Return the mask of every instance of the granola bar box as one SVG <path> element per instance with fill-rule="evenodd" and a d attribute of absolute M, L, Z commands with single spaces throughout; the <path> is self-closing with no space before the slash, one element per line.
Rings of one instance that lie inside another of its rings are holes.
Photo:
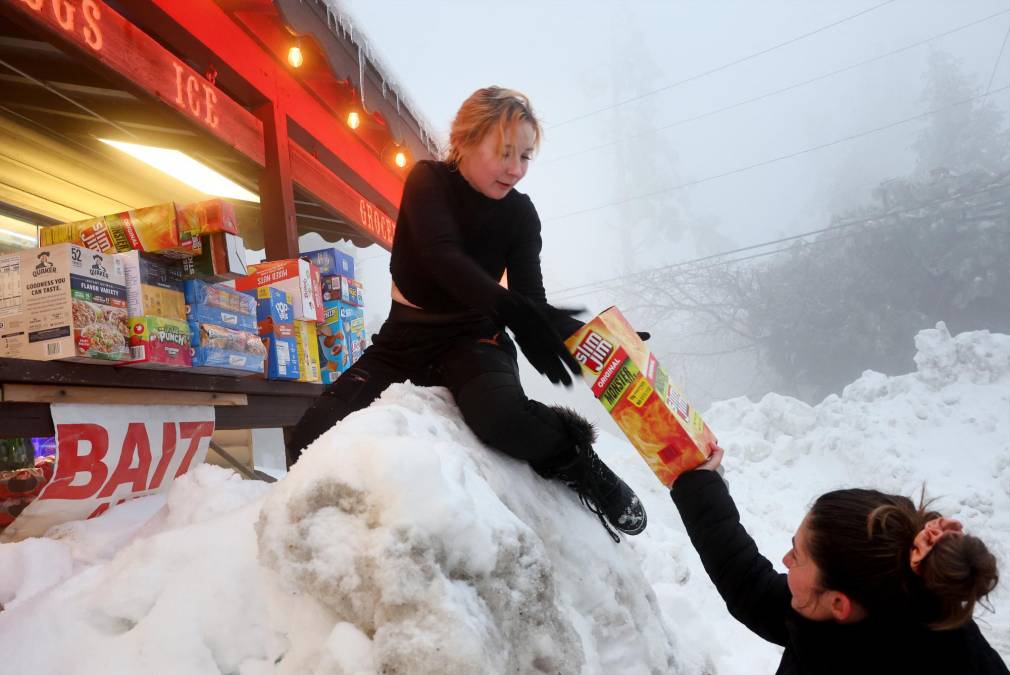
<path fill-rule="evenodd" d="M 71 244 L 60 244 L 20 252 L 21 304 L 25 332 L 22 358 L 45 360 L 59 359 L 112 364 L 121 363 L 130 359 L 126 281 L 124 267 L 119 256 L 106 254 Z"/>
<path fill-rule="evenodd" d="M 192 363 L 190 326 L 185 320 L 151 316 L 130 317 L 130 349 L 132 360 L 129 365 L 137 367 L 160 369 L 190 368 Z"/>
<path fill-rule="evenodd" d="M 595 317 L 566 341 L 567 346 L 581 365 L 584 378 L 594 394 L 663 484 L 669 487 L 680 473 L 695 468 L 710 456 L 709 443 L 716 439 L 695 408 L 690 405 L 678 388 L 674 385 L 647 346 L 616 307 L 611 307 Z"/>

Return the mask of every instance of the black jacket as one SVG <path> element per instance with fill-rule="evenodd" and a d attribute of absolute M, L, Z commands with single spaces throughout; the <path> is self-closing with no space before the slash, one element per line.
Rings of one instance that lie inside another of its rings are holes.
<path fill-rule="evenodd" d="M 414 166 L 406 180 L 395 231 L 390 263 L 392 280 L 408 301 L 429 312 L 449 314 L 472 312 L 487 317 L 495 315 L 495 306 L 507 291 L 498 284 L 504 272 L 508 270 L 508 287 L 541 307 L 547 314 L 560 336 L 567 337 L 583 324 L 547 304 L 541 269 L 541 224 L 535 208 L 528 196 L 513 189 L 501 200 L 490 199 L 473 188 L 458 171 L 441 162 L 422 160 Z"/>
<path fill-rule="evenodd" d="M 791 609 L 786 576 L 775 571 L 770 562 L 759 553 L 753 540 L 740 523 L 739 514 L 724 482 L 713 471 L 694 471 L 683 474 L 674 484 L 671 495 L 706 570 L 734 617 L 764 639 L 785 648 L 777 674 L 872 674 L 947 675 L 1006 674 L 1010 671 L 982 635 L 973 621 L 956 630 L 932 631 L 922 625 L 875 621 L 872 617 L 854 624 L 809 621 Z"/>

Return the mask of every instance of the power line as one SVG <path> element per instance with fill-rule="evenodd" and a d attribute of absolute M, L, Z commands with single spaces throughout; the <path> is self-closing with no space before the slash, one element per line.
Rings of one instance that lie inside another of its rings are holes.
<path fill-rule="evenodd" d="M 993 67 L 985 92 L 988 95 L 995 77 L 1007 43 L 1008 38 L 1010 38 L 1010 27 L 1009 25 L 1006 33 L 1005 33 L 1002 44 Z"/>
<path fill-rule="evenodd" d="M 579 115 L 548 126 L 550 130 L 627 104 L 708 76 L 757 57 L 764 55 L 844 23 L 893 3 L 896 0 L 886 0 L 886 1 L 859 12 L 767 48 L 761 50 L 701 73 L 644 93 L 625 99 L 614 104 Z"/>
<path fill-rule="evenodd" d="M 544 218 L 543 221 L 559 220 L 639 200 L 653 197 L 680 189 L 694 186 L 754 169 L 853 140 L 924 118 L 929 116 L 958 106 L 968 104 L 989 94 L 979 94 L 958 102 L 928 111 L 878 127 L 818 145 L 710 176 L 639 195 L 561 214 Z M 990 92 L 995 94 L 1010 89 L 1009 85 Z"/>
<path fill-rule="evenodd" d="M 900 216 L 926 208 L 1010 187 L 1010 183 L 998 183 L 975 191 L 960 193 L 925 203 L 837 223 L 827 227 L 718 253 L 632 273 L 620 275 L 603 280 L 558 289 L 548 292 L 549 297 L 563 296 L 568 299 L 594 293 L 599 288 L 617 282 L 646 276 L 660 272 L 665 272 L 681 268 L 706 269 L 711 266 L 694 267 L 701 263 L 784 243 L 790 242 L 820 234 L 841 230 L 858 225 L 896 216 Z M 735 263 L 790 250 L 794 247 L 790 246 L 741 258 L 720 261 L 712 266 Z M 1001 181 L 1009 175 L 1005 173 L 996 180 Z M 835 237 L 829 240 L 818 240 L 818 242 L 829 241 L 839 238 Z M 569 293 L 576 290 L 581 292 L 574 294 Z M 817 243 L 809 242 L 803 245 Z"/>
<path fill-rule="evenodd" d="M 542 166 L 585 154 L 616 145 L 625 141 L 649 135 L 702 119 L 790 91 L 846 72 L 918 47 L 1009 13 L 1009 8 L 993 14 L 914 43 L 833 71 L 772 91 L 719 108 L 690 117 L 681 119 L 659 127 L 616 139 L 608 142 L 556 157 L 538 160 L 537 165 Z M 989 83 L 991 88 L 992 76 Z M 994 67 L 993 77 L 996 71 Z"/>

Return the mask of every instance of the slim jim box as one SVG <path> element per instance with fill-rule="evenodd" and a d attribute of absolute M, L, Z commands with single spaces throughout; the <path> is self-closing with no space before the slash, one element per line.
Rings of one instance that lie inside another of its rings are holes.
<path fill-rule="evenodd" d="M 710 454 L 709 443 L 717 440 L 699 414 L 672 383 L 647 346 L 616 307 L 611 307 L 595 317 L 566 341 L 566 345 L 582 366 L 583 374 L 592 391 L 662 483 L 668 488 L 680 473 L 692 469 L 707 460 Z"/>

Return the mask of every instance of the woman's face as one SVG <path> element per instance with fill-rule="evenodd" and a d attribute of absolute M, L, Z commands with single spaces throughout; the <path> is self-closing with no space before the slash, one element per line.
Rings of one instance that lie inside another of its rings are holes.
<path fill-rule="evenodd" d="M 788 571 L 788 586 L 792 595 L 791 604 L 792 608 L 803 617 L 817 621 L 829 620 L 833 618 L 830 602 L 824 600 L 825 591 L 820 587 L 820 572 L 810 555 L 808 545 L 810 532 L 808 515 L 799 526 L 793 538 L 793 546 L 782 560 Z"/>
<path fill-rule="evenodd" d="M 531 123 L 524 121 L 516 125 L 514 132 L 506 132 L 503 146 L 499 148 L 497 131 L 493 128 L 478 145 L 464 152 L 459 165 L 460 172 L 472 187 L 489 198 L 498 200 L 504 198 L 509 192 L 525 175 L 534 151 L 535 130 Z"/>

